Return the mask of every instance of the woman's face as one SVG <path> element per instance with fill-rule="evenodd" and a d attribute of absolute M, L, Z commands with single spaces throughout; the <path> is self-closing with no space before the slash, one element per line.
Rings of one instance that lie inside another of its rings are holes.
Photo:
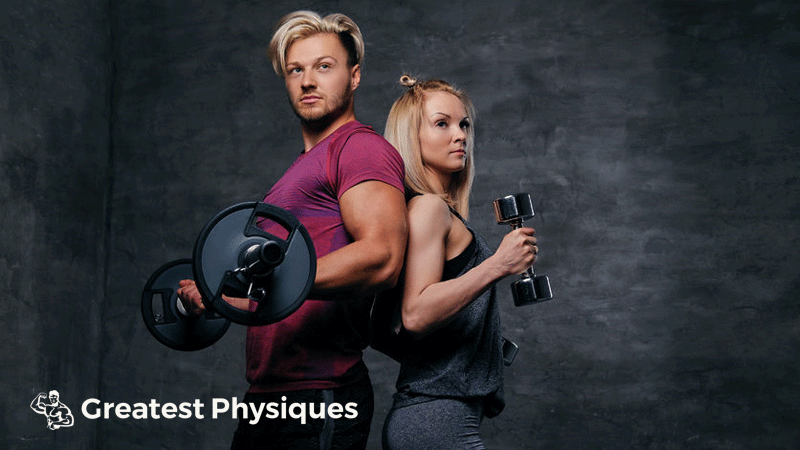
<path fill-rule="evenodd" d="M 452 94 L 438 91 L 425 94 L 425 101 L 422 113 L 419 136 L 422 160 L 425 167 L 441 179 L 449 178 L 451 174 L 464 170 L 467 158 L 466 149 L 467 132 L 471 124 L 466 110 L 460 99 Z"/>

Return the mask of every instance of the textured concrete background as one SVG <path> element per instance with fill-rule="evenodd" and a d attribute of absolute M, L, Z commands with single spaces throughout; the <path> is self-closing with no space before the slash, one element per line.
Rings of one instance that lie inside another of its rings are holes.
<path fill-rule="evenodd" d="M 11 0 L 0 3 L 0 447 L 10 449 L 97 448 L 96 427 L 85 422 L 57 433 L 46 428 L 47 421 L 28 407 L 39 392 L 57 389 L 76 415 L 76 400 L 97 395 L 103 358 L 103 323 L 109 219 L 106 203 L 111 187 L 108 176 L 110 139 L 109 130 L 109 96 L 110 92 L 109 11 L 106 3 L 97 1 L 53 2 Z"/>
<path fill-rule="evenodd" d="M 16 0 L 0 4 L 0 421 L 0 447 L 12 449 L 227 449 L 234 420 L 86 420 L 79 411 L 82 400 L 92 397 L 108 402 L 202 402 L 244 395 L 244 329 L 236 325 L 213 347 L 193 353 L 174 352 L 158 344 L 145 329 L 138 310 L 141 290 L 150 273 L 167 261 L 190 256 L 195 238 L 207 219 L 229 204 L 260 199 L 301 149 L 299 127 L 263 52 L 276 19 L 299 6 L 324 12 L 343 12 L 354 18 L 366 36 L 367 58 L 357 98 L 358 117 L 380 131 L 391 103 L 401 92 L 396 82 L 402 72 L 446 78 L 468 91 L 477 107 L 477 178 L 472 205 L 472 222 L 495 245 L 506 230 L 494 223 L 490 200 L 511 192 L 532 192 L 542 253 L 536 271 L 550 276 L 557 300 L 515 309 L 505 280 L 500 287 L 505 334 L 522 346 L 516 361 L 507 371 L 508 407 L 500 417 L 485 421 L 481 432 L 489 448 L 792 449 L 800 439 L 800 253 L 800 82 L 800 6 L 791 1 L 523 1 L 435 3 L 375 1 L 366 6 L 343 2 L 159 1 L 155 0 L 69 1 Z M 383 355 L 367 351 L 377 398 L 371 445 L 376 450 L 397 367 Z M 51 432 L 28 406 L 37 393 L 57 388 L 77 419 L 74 427 Z"/>

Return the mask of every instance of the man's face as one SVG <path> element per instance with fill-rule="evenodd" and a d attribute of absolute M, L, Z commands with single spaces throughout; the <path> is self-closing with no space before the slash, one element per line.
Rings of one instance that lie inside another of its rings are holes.
<path fill-rule="evenodd" d="M 58 403 L 58 401 L 59 397 L 57 393 L 51 393 L 53 392 L 49 393 L 49 399 L 52 405 Z"/>
<path fill-rule="evenodd" d="M 290 102 L 296 114 L 305 122 L 314 122 L 333 119 L 343 114 L 352 104 L 353 92 L 360 82 L 360 69 L 358 65 L 352 68 L 348 67 L 348 54 L 338 37 L 334 34 L 325 33 L 311 36 L 294 42 L 286 51 L 286 71 L 285 82 Z"/>

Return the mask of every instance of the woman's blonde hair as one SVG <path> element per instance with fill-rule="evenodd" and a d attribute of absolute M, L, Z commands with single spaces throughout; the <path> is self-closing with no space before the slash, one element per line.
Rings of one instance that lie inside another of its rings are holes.
<path fill-rule="evenodd" d="M 275 71 L 280 77 L 285 77 L 285 56 L 288 49 L 295 41 L 322 33 L 331 33 L 337 35 L 348 54 L 348 64 L 350 68 L 362 64 L 364 56 L 364 41 L 359 28 L 354 21 L 344 14 L 332 14 L 322 17 L 317 13 L 312 11 L 295 11 L 283 17 L 278 23 L 268 47 L 267 53 Z"/>
<path fill-rule="evenodd" d="M 386 138 L 399 152 L 404 160 L 406 173 L 405 182 L 407 193 L 435 193 L 425 177 L 425 168 L 422 160 L 419 134 L 426 93 L 435 92 L 445 92 L 455 96 L 463 103 L 471 124 L 475 115 L 474 107 L 465 93 L 445 81 L 437 79 L 419 81 L 407 75 L 400 77 L 400 83 L 409 88 L 394 103 L 388 116 L 384 133 Z M 464 169 L 454 174 L 443 200 L 463 217 L 468 218 L 470 194 L 474 176 L 473 152 L 474 148 L 474 127 L 470 125 L 467 129 L 466 152 L 466 161 Z"/>

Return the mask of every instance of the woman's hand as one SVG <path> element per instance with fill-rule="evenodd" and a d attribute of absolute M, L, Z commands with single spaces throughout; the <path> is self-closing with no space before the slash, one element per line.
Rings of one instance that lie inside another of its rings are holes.
<path fill-rule="evenodd" d="M 534 228 L 522 227 L 508 233 L 503 239 L 497 250 L 492 257 L 493 261 L 498 267 L 503 277 L 510 275 L 523 273 L 534 264 L 538 252 L 537 241 Z"/>

